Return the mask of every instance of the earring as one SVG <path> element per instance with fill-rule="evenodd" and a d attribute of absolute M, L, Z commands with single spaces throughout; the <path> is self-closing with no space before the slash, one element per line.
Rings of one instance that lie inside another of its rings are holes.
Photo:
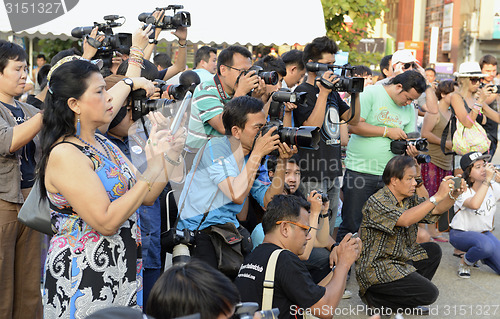
<path fill-rule="evenodd" d="M 80 136 L 81 130 L 80 120 L 79 116 L 77 120 L 76 131 L 76 135 L 79 136 Z"/>

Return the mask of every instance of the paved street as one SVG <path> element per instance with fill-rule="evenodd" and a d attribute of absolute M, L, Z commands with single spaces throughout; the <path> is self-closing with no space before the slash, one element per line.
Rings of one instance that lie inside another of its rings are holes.
<path fill-rule="evenodd" d="M 500 318 L 500 276 L 496 275 L 490 268 L 482 264 L 480 268 L 472 268 L 470 279 L 462 279 L 457 276 L 457 270 L 459 259 L 453 256 L 453 247 L 448 243 L 438 243 L 441 247 L 443 252 L 443 256 L 439 267 L 433 281 L 440 290 L 440 295 L 437 301 L 430 308 L 432 313 L 428 316 L 403 315 L 404 319 L 413 318 L 461 318 L 465 319 L 488 318 Z M 353 298 L 341 301 L 337 310 L 335 318 L 369 318 L 366 314 L 366 308 L 358 295 L 358 285 L 354 276 L 352 276 L 347 285 L 347 289 L 353 292 Z M 500 236 L 500 211 L 497 210 L 497 215 L 494 233 L 498 239 Z M 493 160 L 493 164 L 500 164 L 500 156 L 497 152 Z M 448 232 L 443 235 L 448 239 Z"/>

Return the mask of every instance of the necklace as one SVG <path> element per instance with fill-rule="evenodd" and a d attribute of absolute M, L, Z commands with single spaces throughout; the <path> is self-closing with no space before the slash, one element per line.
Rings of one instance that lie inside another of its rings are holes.
<path fill-rule="evenodd" d="M 92 149 L 102 156 L 107 158 L 107 159 L 111 160 L 111 158 L 110 154 L 106 145 L 100 138 L 96 136 L 96 139 L 105 151 L 106 153 L 106 155 L 105 155 L 95 147 L 81 138 L 80 136 L 74 135 L 76 138 Z M 115 156 L 115 160 L 117 161 L 118 164 L 118 162 Z"/>

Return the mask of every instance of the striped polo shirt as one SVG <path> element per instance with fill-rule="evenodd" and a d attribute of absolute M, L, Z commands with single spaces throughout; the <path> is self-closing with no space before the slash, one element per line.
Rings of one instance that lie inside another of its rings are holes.
<path fill-rule="evenodd" d="M 191 113 L 188 128 L 188 134 L 186 142 L 187 147 L 193 151 L 201 148 L 206 142 L 210 138 L 214 136 L 223 136 L 207 122 L 212 118 L 222 113 L 224 108 L 224 104 L 232 98 L 225 93 L 223 97 L 220 96 L 213 78 L 208 81 L 206 81 L 197 86 L 193 94 L 193 98 L 191 106 Z"/>

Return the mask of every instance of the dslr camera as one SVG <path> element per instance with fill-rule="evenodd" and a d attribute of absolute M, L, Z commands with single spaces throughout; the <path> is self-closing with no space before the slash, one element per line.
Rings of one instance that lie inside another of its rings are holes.
<path fill-rule="evenodd" d="M 495 94 L 496 93 L 500 92 L 500 85 L 497 85 L 481 83 L 479 87 L 480 88 L 484 88 L 486 86 L 491 86 L 491 92 Z"/>
<path fill-rule="evenodd" d="M 245 302 L 235 305 L 235 312 L 232 318 L 235 319 L 253 319 L 254 315 L 259 309 L 259 304 L 254 302 Z M 279 308 L 274 308 L 270 310 L 264 310 L 260 311 L 261 319 L 277 319 L 279 315 Z"/>
<path fill-rule="evenodd" d="M 127 51 L 132 45 L 132 35 L 129 33 L 121 33 L 113 34 L 112 28 L 121 26 L 124 22 L 117 22 L 118 19 L 124 19 L 124 16 L 112 15 L 107 15 L 102 18 L 106 21 L 103 23 L 94 22 L 94 26 L 78 27 L 74 28 L 71 32 L 71 35 L 76 38 L 82 38 L 89 35 L 94 27 L 98 26 L 98 31 L 104 33 L 105 37 L 98 48 L 95 58 L 103 60 L 103 67 L 108 68 L 112 66 L 113 51 Z"/>
<path fill-rule="evenodd" d="M 246 71 L 243 72 L 239 75 L 245 75 L 251 71 L 255 71 L 255 75 L 259 77 L 264 80 L 265 84 L 270 85 L 275 85 L 278 83 L 279 79 L 278 73 L 276 71 L 272 71 L 268 72 L 264 71 L 262 67 L 255 65 L 254 64 L 251 68 Z M 238 79 L 239 81 L 239 76 Z"/>
<path fill-rule="evenodd" d="M 195 233 L 187 229 L 179 230 L 173 227 L 167 231 L 161 234 L 161 239 L 162 245 L 166 246 L 167 252 L 172 253 L 172 264 L 187 263 L 190 259 L 189 247 L 195 245 Z"/>
<path fill-rule="evenodd" d="M 152 111 L 161 111 L 166 118 L 175 114 L 174 109 L 174 102 L 183 100 L 188 91 L 193 93 L 195 88 L 200 82 L 199 76 L 193 71 L 189 70 L 183 72 L 179 78 L 179 84 L 177 85 L 167 84 L 165 81 L 157 79 L 153 81 L 156 82 L 155 87 L 160 88 L 160 96 L 165 92 L 174 97 L 174 100 L 166 99 L 148 99 L 146 96 L 146 90 L 141 89 L 131 92 L 131 96 L 133 104 L 132 111 L 132 117 L 133 121 L 136 121 Z"/>
<path fill-rule="evenodd" d="M 325 88 L 330 89 L 337 92 L 341 92 L 356 93 L 363 92 L 364 86 L 364 78 L 360 77 L 353 77 L 352 75 L 356 68 L 348 64 L 341 66 L 330 64 L 326 64 L 315 62 L 307 62 L 306 67 L 307 71 L 315 72 L 317 76 L 316 80 L 320 82 Z M 333 71 L 335 69 L 341 69 L 341 75 L 338 77 L 339 81 L 335 83 L 325 80 L 322 76 L 326 71 L 331 70 Z"/>
<path fill-rule="evenodd" d="M 281 142 L 286 143 L 290 146 L 295 145 L 299 147 L 313 149 L 317 150 L 319 148 L 318 144 L 320 139 L 320 128 L 311 126 L 289 127 L 283 127 L 284 107 L 284 102 L 298 101 L 293 103 L 303 102 L 306 92 L 298 93 L 286 91 L 282 89 L 283 90 L 273 93 L 268 115 L 270 120 L 263 126 L 255 138 L 257 138 L 260 133 L 265 134 L 273 127 L 277 127 L 273 134 L 273 135 L 277 134 L 279 137 Z M 274 150 L 269 155 L 279 156 L 279 150 Z"/>
<path fill-rule="evenodd" d="M 191 20 L 190 13 L 186 11 L 182 11 L 176 12 L 177 10 L 185 8 L 181 5 L 170 5 L 166 7 L 157 7 L 153 12 L 149 13 L 142 13 L 138 16 L 138 20 L 146 24 L 152 24 L 153 28 L 159 28 L 163 30 L 177 29 L 179 27 L 191 27 Z M 153 15 L 154 12 L 161 10 L 167 11 L 172 9 L 174 14 L 170 16 L 164 14 L 157 19 Z"/>
<path fill-rule="evenodd" d="M 317 193 L 318 194 L 321 196 L 321 201 L 322 199 L 323 204 L 329 201 L 329 198 L 327 193 L 322 192 L 318 190 Z"/>
<path fill-rule="evenodd" d="M 411 140 L 395 140 L 391 141 L 390 148 L 391 152 L 395 154 L 402 155 L 404 154 L 407 155 L 406 148 L 410 145 L 415 146 L 418 151 L 428 152 L 427 147 L 428 143 L 426 138 L 418 138 Z M 431 159 L 430 155 L 424 154 L 420 154 L 415 157 L 419 164 L 425 163 L 429 163 Z"/>

